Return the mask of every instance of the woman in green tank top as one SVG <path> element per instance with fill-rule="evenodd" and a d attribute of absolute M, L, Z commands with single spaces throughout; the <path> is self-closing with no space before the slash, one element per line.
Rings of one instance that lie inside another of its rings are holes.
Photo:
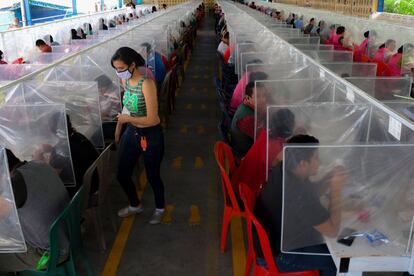
<path fill-rule="evenodd" d="M 151 225 L 159 223 L 164 212 L 165 203 L 164 194 L 164 186 L 160 174 L 160 168 L 164 152 L 164 139 L 158 114 L 158 102 L 156 85 L 153 80 L 145 78 L 137 68 L 145 66 L 145 60 L 134 50 L 128 47 L 122 47 L 116 51 L 111 60 L 111 65 L 115 69 L 118 76 L 121 80 L 125 90 L 123 97 L 123 113 L 118 115 L 118 121 L 115 134 L 116 143 L 120 143 L 119 150 L 119 159 L 117 179 L 123 188 L 129 200 L 129 205 L 118 212 L 119 217 L 125 217 L 142 212 L 143 208 L 137 195 L 135 185 L 132 179 L 132 175 L 140 155 L 143 154 L 146 172 L 148 180 L 152 187 L 155 198 L 156 208 L 150 221 Z M 126 124 L 126 129 L 121 135 L 122 129 Z"/>

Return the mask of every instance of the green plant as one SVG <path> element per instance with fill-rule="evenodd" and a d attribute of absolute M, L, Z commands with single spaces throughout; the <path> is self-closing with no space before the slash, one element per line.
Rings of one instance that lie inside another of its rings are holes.
<path fill-rule="evenodd" d="M 386 12 L 402 14 L 407 15 L 414 15 L 414 0 L 385 0 L 384 3 L 384 11 Z"/>

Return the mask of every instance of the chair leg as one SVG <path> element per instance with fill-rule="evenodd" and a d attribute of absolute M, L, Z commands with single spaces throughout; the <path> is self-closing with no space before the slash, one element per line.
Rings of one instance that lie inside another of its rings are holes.
<path fill-rule="evenodd" d="M 249 249 L 247 253 L 247 256 L 245 270 L 245 276 L 250 276 L 251 269 L 253 261 L 254 261 L 253 258 L 252 253 L 251 255 L 251 250 Z"/>
<path fill-rule="evenodd" d="M 225 252 L 227 238 L 228 228 L 231 220 L 231 216 L 232 210 L 230 207 L 225 207 L 224 209 L 223 218 L 222 231 L 220 248 L 222 252 Z"/>

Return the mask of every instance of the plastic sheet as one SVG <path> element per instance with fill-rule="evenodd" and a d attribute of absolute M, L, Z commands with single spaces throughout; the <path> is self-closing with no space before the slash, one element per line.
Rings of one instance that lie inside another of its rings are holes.
<path fill-rule="evenodd" d="M 75 182 L 70 151 L 66 119 L 65 106 L 61 104 L 48 104 L 20 105 L 4 104 L 0 106 L 0 144 L 9 149 L 21 160 L 42 160 L 48 163 L 58 171 L 62 180 L 66 186 L 74 186 Z"/>
<path fill-rule="evenodd" d="M 70 117 L 73 126 L 76 130 L 84 135 L 98 148 L 103 149 L 105 146 L 102 129 L 102 125 L 99 100 L 98 86 L 96 82 L 81 82 L 77 81 L 73 82 L 36 82 L 33 81 L 29 82 L 25 82 L 16 87 L 8 96 L 8 102 L 15 104 L 31 104 L 54 103 L 65 104 L 66 112 Z"/>
<path fill-rule="evenodd" d="M 412 82 L 411 78 L 403 78 L 397 77 L 393 78 L 383 77 L 375 77 L 371 78 L 347 78 L 347 80 L 367 93 L 371 96 L 380 101 L 401 101 L 403 96 L 405 99 L 410 97 Z"/>
<path fill-rule="evenodd" d="M 289 37 L 291 38 L 287 38 L 286 41 L 291 44 L 319 44 L 320 42 L 320 38 L 318 37 L 300 37 L 302 38 Z"/>
<path fill-rule="evenodd" d="M 29 57 L 28 59 L 28 63 L 33 64 L 51 64 L 61 59 L 66 55 L 68 54 L 64 53 L 38 53 L 40 54 L 35 54 Z"/>
<path fill-rule="evenodd" d="M 322 65 L 341 77 L 347 78 L 348 77 L 375 77 L 377 72 L 377 64 L 373 63 L 363 63 L 343 62 L 345 63 L 340 62 L 326 63 L 325 62 L 320 65 Z"/>
<path fill-rule="evenodd" d="M 333 45 L 315 44 L 293 44 L 296 48 L 302 51 L 333 51 L 334 49 Z"/>
<path fill-rule="evenodd" d="M 265 126 L 266 115 L 268 106 L 293 105 L 298 105 L 308 103 L 333 102 L 334 96 L 334 83 L 324 78 L 316 78 L 312 79 L 292 79 L 280 80 L 258 81 L 255 82 L 255 138 L 259 132 L 259 130 Z"/>
<path fill-rule="evenodd" d="M 411 168 L 413 160 L 412 152 L 414 145 L 387 145 L 321 146 L 289 145 L 284 148 L 283 189 L 283 201 L 281 251 L 286 252 L 295 252 L 299 251 L 303 254 L 318 254 L 314 246 L 327 242 L 331 251 L 334 256 L 354 257 L 381 256 L 409 256 L 411 248 L 409 240 L 414 212 L 413 203 L 414 193 L 413 172 Z M 348 232 L 346 236 L 354 234 L 356 237 L 351 246 L 344 246 L 336 241 L 344 237 L 343 232 Z M 308 170 L 299 177 L 299 166 L 308 166 Z M 373 239 L 374 233 L 383 239 Z M 325 229 L 331 229 L 324 232 L 321 225 L 326 225 Z"/>
<path fill-rule="evenodd" d="M 21 64 L 8 64 L 6 65 L 1 65 L 0 68 L 0 81 L 13 81 L 18 79 L 26 75 L 34 72 L 44 67 L 44 65 Z"/>
<path fill-rule="evenodd" d="M 0 195 L 1 209 L 0 216 L 1 214 L 0 227 L 0 253 L 17 253 L 24 252 L 27 250 L 18 215 L 11 185 L 6 153 L 4 148 L 0 147 Z"/>
<path fill-rule="evenodd" d="M 328 62 L 352 62 L 353 60 L 353 53 L 348 51 L 303 51 L 303 53 L 313 59 L 317 62 L 319 63 Z"/>

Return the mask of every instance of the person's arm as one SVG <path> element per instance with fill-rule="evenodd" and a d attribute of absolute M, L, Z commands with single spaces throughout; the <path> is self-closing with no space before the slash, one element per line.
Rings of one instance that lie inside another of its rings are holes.
<path fill-rule="evenodd" d="M 118 114 L 118 124 L 130 123 L 137 127 L 147 127 L 157 125 L 160 121 L 158 114 L 158 108 L 157 89 L 154 81 L 148 79 L 143 82 L 142 86 L 142 90 L 145 100 L 147 112 L 147 116 L 143 117 L 133 117 L 128 115 L 122 114 Z"/>
<path fill-rule="evenodd" d="M 314 226 L 315 229 L 323 235 L 330 238 L 335 238 L 339 230 L 341 219 L 341 191 L 343 186 L 346 181 L 345 171 L 341 168 L 336 168 L 333 174 L 330 184 L 330 198 L 329 209 L 330 217 L 326 221 L 321 224 Z"/>
<path fill-rule="evenodd" d="M 239 119 L 236 123 L 237 126 L 240 131 L 251 138 L 255 137 L 254 136 L 254 120 L 255 120 L 254 116 L 246 116 L 243 118 Z"/>

